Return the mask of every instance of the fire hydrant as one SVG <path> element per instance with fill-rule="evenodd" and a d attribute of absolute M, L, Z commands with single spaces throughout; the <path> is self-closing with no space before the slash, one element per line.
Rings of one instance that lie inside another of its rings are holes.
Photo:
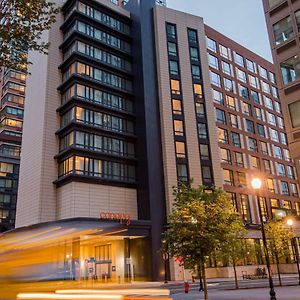
<path fill-rule="evenodd" d="M 187 280 L 186 282 L 185 280 L 184 285 L 184 289 L 185 293 L 188 293 L 189 291 L 189 286 L 190 286 Z"/>

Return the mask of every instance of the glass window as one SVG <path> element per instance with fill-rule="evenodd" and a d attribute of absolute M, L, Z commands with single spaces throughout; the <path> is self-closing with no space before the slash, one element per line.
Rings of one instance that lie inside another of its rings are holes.
<path fill-rule="evenodd" d="M 281 108 L 281 104 L 279 102 L 275 101 L 274 102 L 275 111 L 279 114 L 283 113 L 282 112 Z"/>
<path fill-rule="evenodd" d="M 276 84 L 276 78 L 274 73 L 269 71 L 269 77 L 272 83 L 275 84 Z"/>
<path fill-rule="evenodd" d="M 259 169 L 260 169 L 260 160 L 259 158 L 254 156 L 250 156 L 250 161 L 252 168 Z"/>
<path fill-rule="evenodd" d="M 264 96 L 264 102 L 265 106 L 271 110 L 272 110 L 274 109 L 273 104 L 272 98 L 271 100 L 269 97 Z"/>
<path fill-rule="evenodd" d="M 270 86 L 267 82 L 263 81 L 261 81 L 261 83 L 262 89 L 265 93 L 270 94 L 271 90 L 270 91 Z"/>
<path fill-rule="evenodd" d="M 287 161 L 291 161 L 290 151 L 287 149 L 283 149 L 284 159 Z"/>
<path fill-rule="evenodd" d="M 285 133 L 281 132 L 280 131 L 280 135 L 281 143 L 284 145 L 288 145 L 287 136 Z"/>
<path fill-rule="evenodd" d="M 272 192 L 273 194 L 275 191 L 275 186 L 274 179 L 268 178 L 266 182 L 267 183 L 267 187 L 268 191 Z"/>
<path fill-rule="evenodd" d="M 228 131 L 226 129 L 218 128 L 218 141 L 221 143 L 228 144 L 229 142 L 228 135 Z"/>
<path fill-rule="evenodd" d="M 218 109 L 216 109 L 216 121 L 223 124 L 226 124 L 226 118 L 225 111 Z"/>
<path fill-rule="evenodd" d="M 278 146 L 273 145 L 273 151 L 274 157 L 278 159 L 282 159 L 283 157 L 282 153 L 282 149 Z"/>
<path fill-rule="evenodd" d="M 219 87 L 221 87 L 221 80 L 220 75 L 215 73 L 211 71 L 210 70 L 210 75 L 211 83 Z"/>
<path fill-rule="evenodd" d="M 255 118 L 259 120 L 263 120 L 262 110 L 260 108 L 256 107 L 254 107 L 254 114 Z"/>
<path fill-rule="evenodd" d="M 246 131 L 252 133 L 254 133 L 255 132 L 254 123 L 253 121 L 249 120 L 246 119 Z"/>
<path fill-rule="evenodd" d="M 271 141 L 272 140 L 276 142 L 279 142 L 279 134 L 277 130 L 270 128 L 269 129 Z"/>
<path fill-rule="evenodd" d="M 243 154 L 239 152 L 234 152 L 234 161 L 236 165 L 240 167 L 244 167 L 244 163 Z"/>
<path fill-rule="evenodd" d="M 258 88 L 258 82 L 256 77 L 251 75 L 250 73 L 249 76 L 249 81 L 251 86 L 257 88 Z"/>
<path fill-rule="evenodd" d="M 207 144 L 200 144 L 200 154 L 201 160 L 210 160 L 210 155 L 209 148 Z"/>
<path fill-rule="evenodd" d="M 289 109 L 290 117 L 293 129 L 294 128 L 300 126 L 300 100 L 297 101 L 288 105 Z"/>
<path fill-rule="evenodd" d="M 209 66 L 213 68 L 218 70 L 219 68 L 219 63 L 218 58 L 210 54 L 209 55 Z"/>
<path fill-rule="evenodd" d="M 198 103 L 194 104 L 196 105 L 196 112 L 197 116 L 201 118 L 205 117 L 205 108 L 203 103 L 196 102 Z"/>
<path fill-rule="evenodd" d="M 230 126 L 234 128 L 239 128 L 239 124 L 237 115 L 231 114 L 230 112 L 229 116 L 230 122 Z"/>
<path fill-rule="evenodd" d="M 243 56 L 239 55 L 241 54 L 235 53 L 234 57 L 235 63 L 243 67 L 244 67 L 244 60 Z"/>
<path fill-rule="evenodd" d="M 286 174 L 285 170 L 285 166 L 284 165 L 280 163 L 276 163 L 277 167 L 277 175 L 280 176 L 285 176 Z"/>
<path fill-rule="evenodd" d="M 233 76 L 233 73 L 231 64 L 228 63 L 224 61 L 222 61 L 222 69 L 223 73 L 227 74 L 231 76 Z"/>
<path fill-rule="evenodd" d="M 300 32 L 300 10 L 297 10 L 295 13 L 296 23 L 297 21 L 298 32 Z"/>
<path fill-rule="evenodd" d="M 198 39 L 197 38 L 197 32 L 196 30 L 188 29 L 188 38 L 189 42 L 196 43 L 197 43 Z"/>
<path fill-rule="evenodd" d="M 173 114 L 176 115 L 182 115 L 182 107 L 181 100 L 173 99 L 172 102 L 172 106 Z"/>
<path fill-rule="evenodd" d="M 226 47 L 220 44 L 219 46 L 220 50 L 220 55 L 228 59 L 231 59 L 230 52 L 230 50 Z"/>
<path fill-rule="evenodd" d="M 258 124 L 257 125 L 257 130 L 259 135 L 263 137 L 265 137 L 265 130 L 264 125 Z"/>
<path fill-rule="evenodd" d="M 271 164 L 269 160 L 265 160 L 264 158 L 263 163 L 264 167 L 264 171 L 270 174 L 272 173 L 271 166 Z"/>
<path fill-rule="evenodd" d="M 199 79 L 201 79 L 201 72 L 200 67 L 196 65 L 192 65 L 192 75 L 193 79 L 201 80 Z"/>
<path fill-rule="evenodd" d="M 178 180 L 181 181 L 188 181 L 188 177 L 187 166 L 186 164 L 177 164 L 177 170 Z"/>
<path fill-rule="evenodd" d="M 240 85 L 239 86 L 239 92 L 240 96 L 246 99 L 249 99 L 249 89 L 247 87 Z"/>
<path fill-rule="evenodd" d="M 231 92 L 235 92 L 234 85 L 233 81 L 227 78 L 224 78 L 224 84 L 225 90 Z"/>
<path fill-rule="evenodd" d="M 199 57 L 199 53 L 198 48 L 192 47 L 190 47 L 190 58 L 193 62 L 194 61 L 198 62 L 200 60 Z"/>
<path fill-rule="evenodd" d="M 277 116 L 277 122 L 278 126 L 280 129 L 284 129 L 284 122 L 283 118 Z"/>
<path fill-rule="evenodd" d="M 226 95 L 226 102 L 228 107 L 235 110 L 236 108 L 235 98 L 232 97 L 228 95 Z"/>
<path fill-rule="evenodd" d="M 253 90 L 251 90 L 251 97 L 254 102 L 258 104 L 262 103 L 260 101 L 260 94 L 257 92 Z"/>
<path fill-rule="evenodd" d="M 271 85 L 271 89 L 273 97 L 278 98 L 279 97 L 278 90 L 276 87 L 272 86 Z"/>
<path fill-rule="evenodd" d="M 178 120 L 174 120 L 174 127 L 175 135 L 179 136 L 183 136 L 184 134 L 184 132 L 183 121 Z"/>
<path fill-rule="evenodd" d="M 220 92 L 216 90 L 213 90 L 213 93 L 214 101 L 222 105 L 224 105 L 224 100 L 223 93 Z"/>
<path fill-rule="evenodd" d="M 257 143 L 256 139 L 248 137 L 248 143 L 250 152 L 251 151 L 257 152 L 258 150 Z"/>
<path fill-rule="evenodd" d="M 280 64 L 283 82 L 285 84 L 287 84 L 295 81 L 299 79 L 300 73 L 300 62 L 299 55 L 297 55 L 281 63 Z"/>
<path fill-rule="evenodd" d="M 177 45 L 176 44 L 172 42 L 168 42 L 168 54 L 172 56 L 178 56 L 177 47 Z"/>
<path fill-rule="evenodd" d="M 246 83 L 246 73 L 243 71 L 237 68 L 236 70 L 237 76 L 238 79 L 243 82 Z"/>
<path fill-rule="evenodd" d="M 231 133 L 232 137 L 232 141 L 234 146 L 240 148 L 241 148 L 241 143 L 240 134 L 238 133 L 233 132 Z"/>
<path fill-rule="evenodd" d="M 241 195 L 241 209 L 242 215 L 244 222 L 249 223 L 251 223 L 251 218 L 250 207 L 249 200 L 247 195 Z"/>
<path fill-rule="evenodd" d="M 294 168 L 293 167 L 288 165 L 287 168 L 287 175 L 290 179 L 294 180 L 295 178 Z"/>
<path fill-rule="evenodd" d="M 246 179 L 246 174 L 243 172 L 237 172 L 237 177 L 238 181 L 237 179 L 239 185 L 243 185 L 245 186 L 247 182 Z"/>
<path fill-rule="evenodd" d="M 176 153 L 176 157 L 179 158 L 186 158 L 185 145 L 185 143 L 184 142 L 180 142 L 176 141 L 175 143 Z"/>
<path fill-rule="evenodd" d="M 260 76 L 267 80 L 268 80 L 268 73 L 266 69 L 260 66 L 259 67 L 259 72 Z"/>
<path fill-rule="evenodd" d="M 274 126 L 276 126 L 276 116 L 273 114 L 269 112 L 266 113 L 267 117 L 268 123 Z"/>
<path fill-rule="evenodd" d="M 207 166 L 202 166 L 202 177 L 204 182 L 207 183 L 211 183 L 212 181 L 212 172 L 211 167 Z"/>
<path fill-rule="evenodd" d="M 275 39 L 276 45 L 278 45 L 284 42 L 290 38 L 293 34 L 293 30 L 292 26 L 291 17 L 289 16 L 285 18 L 273 25 L 273 31 Z"/>
<path fill-rule="evenodd" d="M 281 181 L 281 194 L 285 195 L 289 195 L 289 190 L 288 183 L 284 181 Z"/>
<path fill-rule="evenodd" d="M 216 42 L 208 37 L 206 38 L 207 44 L 207 48 L 212 51 L 215 52 L 217 51 L 217 47 Z"/>
<path fill-rule="evenodd" d="M 231 161 L 230 150 L 222 148 L 221 149 L 221 156 L 222 162 L 229 164 L 231 164 Z"/>
<path fill-rule="evenodd" d="M 297 197 L 298 197 L 298 188 L 296 184 L 292 183 L 290 185 L 290 191 L 292 196 Z M 299 212 L 300 214 L 300 209 Z"/>
<path fill-rule="evenodd" d="M 170 60 L 169 62 L 170 72 L 171 75 L 179 75 L 179 66 L 177 61 Z"/>
<path fill-rule="evenodd" d="M 230 185 L 234 185 L 233 172 L 231 170 L 223 169 L 224 184 Z"/>
<path fill-rule="evenodd" d="M 181 93 L 180 86 L 180 82 L 177 80 L 173 80 L 172 78 L 171 83 L 171 90 L 172 94 L 176 95 L 180 95 Z"/>
<path fill-rule="evenodd" d="M 252 72 L 255 73 L 256 73 L 255 67 L 255 63 L 252 61 L 247 59 L 246 61 L 247 65 L 247 69 Z"/>
<path fill-rule="evenodd" d="M 240 103 L 242 104 L 242 110 L 245 115 L 251 116 L 252 114 L 251 105 L 245 102 Z"/>
<path fill-rule="evenodd" d="M 283 0 L 268 0 L 269 5 L 270 9 L 271 9 L 281 3 Z"/>
<path fill-rule="evenodd" d="M 194 93 L 196 97 L 197 95 L 197 98 L 201 98 L 199 99 L 203 98 L 203 96 L 202 85 L 200 84 L 195 84 L 193 85 L 194 89 Z"/>
<path fill-rule="evenodd" d="M 205 123 L 198 123 L 198 134 L 200 139 L 206 139 L 208 138 L 207 127 Z"/>
<path fill-rule="evenodd" d="M 172 39 L 176 39 L 176 26 L 172 24 L 167 24 L 167 37 Z"/>

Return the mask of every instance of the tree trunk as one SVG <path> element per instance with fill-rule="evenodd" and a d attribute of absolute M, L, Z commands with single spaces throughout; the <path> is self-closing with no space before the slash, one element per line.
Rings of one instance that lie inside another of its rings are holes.
<path fill-rule="evenodd" d="M 277 251 L 276 244 L 274 243 L 275 256 L 277 269 L 279 282 L 279 286 L 282 286 L 281 276 L 279 264 L 278 252 Z"/>
<path fill-rule="evenodd" d="M 236 289 L 239 289 L 238 281 L 236 267 L 236 262 L 234 258 L 233 259 L 233 265 L 235 280 L 235 285 Z"/>
<path fill-rule="evenodd" d="M 201 266 L 199 264 L 198 269 L 199 283 L 199 291 L 204 291 L 203 285 L 202 274 L 201 270 Z"/>
<path fill-rule="evenodd" d="M 205 266 L 203 262 L 201 260 L 201 264 L 202 276 L 203 280 L 204 294 L 204 300 L 208 300 L 208 293 L 207 284 L 206 275 Z"/>

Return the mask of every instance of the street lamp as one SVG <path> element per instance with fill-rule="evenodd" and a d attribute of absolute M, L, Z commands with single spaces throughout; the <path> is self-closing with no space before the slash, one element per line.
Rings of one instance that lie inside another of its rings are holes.
<path fill-rule="evenodd" d="M 261 229 L 263 244 L 266 259 L 266 263 L 268 272 L 269 285 L 270 289 L 270 300 L 277 300 L 276 295 L 276 291 L 275 293 L 273 279 L 271 273 L 270 260 L 267 245 L 266 235 L 265 232 L 264 223 L 261 206 L 260 203 L 260 192 L 259 194 L 262 184 L 262 180 L 259 178 L 254 178 L 251 183 L 252 187 L 256 192 L 257 200 L 258 204 L 259 216 L 261 224 Z"/>
<path fill-rule="evenodd" d="M 298 275 L 299 279 L 298 283 L 300 286 L 300 273 L 299 258 L 299 254 L 297 245 L 295 240 L 296 238 L 292 235 L 291 239 L 293 251 L 295 253 L 297 266 Z M 291 233 L 293 234 L 293 219 L 289 218 L 287 221 L 287 224 L 290 228 Z"/>

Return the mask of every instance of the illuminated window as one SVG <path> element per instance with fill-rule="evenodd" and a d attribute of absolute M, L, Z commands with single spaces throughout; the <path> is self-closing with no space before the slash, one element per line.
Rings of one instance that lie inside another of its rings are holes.
<path fill-rule="evenodd" d="M 231 170 L 223 169 L 224 184 L 230 185 L 234 185 L 233 172 Z"/>
<path fill-rule="evenodd" d="M 222 162 L 229 164 L 231 164 L 231 161 L 230 150 L 222 148 L 220 149 L 221 151 L 221 156 Z"/>
<path fill-rule="evenodd" d="M 182 115 L 182 105 L 180 100 L 174 99 L 172 100 L 172 104 L 173 114 L 176 115 Z"/>
<path fill-rule="evenodd" d="M 239 152 L 234 152 L 234 161 L 236 165 L 240 167 L 244 167 L 244 163 L 243 154 Z"/>
<path fill-rule="evenodd" d="M 283 202 L 283 208 L 290 210 L 292 208 L 291 203 L 291 201 L 285 200 Z"/>
<path fill-rule="evenodd" d="M 270 192 L 275 193 L 275 186 L 274 179 L 269 178 L 268 180 L 267 178 L 266 184 L 267 182 L 267 187 Z"/>
<path fill-rule="evenodd" d="M 294 204 L 297 216 L 300 216 L 300 203 L 299 202 L 295 202 Z"/>
<path fill-rule="evenodd" d="M 174 120 L 174 127 L 175 135 L 179 136 L 183 136 L 184 134 L 183 121 L 178 120 Z"/>
<path fill-rule="evenodd" d="M 180 82 L 177 80 L 171 80 L 171 88 L 172 94 L 179 95 L 180 95 L 181 91 L 180 90 Z"/>
<path fill-rule="evenodd" d="M 241 185 L 245 186 L 247 184 L 246 175 L 244 172 L 237 172 L 237 181 L 239 185 Z"/>
<path fill-rule="evenodd" d="M 0 162 L 0 172 L 4 174 L 11 173 L 12 175 L 13 171 L 13 164 L 8 163 Z"/>
<path fill-rule="evenodd" d="M 186 157 L 185 148 L 185 144 L 184 142 L 180 142 L 176 141 L 175 143 L 176 151 L 176 157 L 179 158 L 184 158 Z"/>
<path fill-rule="evenodd" d="M 231 114 L 231 113 L 229 114 L 230 122 L 231 127 L 235 128 L 239 128 L 239 124 L 237 115 Z"/>
<path fill-rule="evenodd" d="M 296 197 L 300 196 L 298 194 L 298 189 L 297 184 L 291 183 L 290 186 L 290 191 L 292 196 Z"/>
<path fill-rule="evenodd" d="M 250 156 L 250 161 L 252 168 L 259 169 L 260 169 L 260 160 L 259 158 L 254 156 Z"/>
<path fill-rule="evenodd" d="M 198 84 L 194 84 L 194 91 L 195 95 L 199 98 L 202 98 L 203 96 L 202 85 Z"/>
<path fill-rule="evenodd" d="M 241 209 L 243 220 L 247 223 L 251 223 L 251 219 L 250 208 L 249 200 L 247 195 L 241 195 Z"/>
<path fill-rule="evenodd" d="M 228 95 L 226 95 L 226 102 L 228 107 L 235 110 L 236 108 L 235 98 L 232 97 Z"/>
<path fill-rule="evenodd" d="M 229 143 L 228 135 L 228 131 L 226 129 L 218 128 L 218 141 L 222 143 L 227 144 Z"/>

